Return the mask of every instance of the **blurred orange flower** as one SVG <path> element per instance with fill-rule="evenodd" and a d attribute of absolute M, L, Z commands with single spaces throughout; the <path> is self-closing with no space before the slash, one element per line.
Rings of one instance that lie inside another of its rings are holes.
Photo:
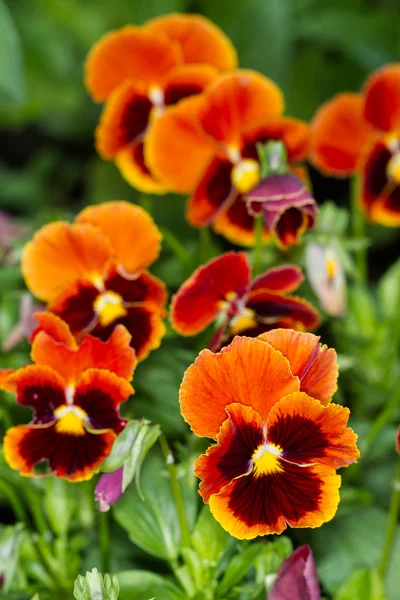
<path fill-rule="evenodd" d="M 290 295 L 304 280 L 300 269 L 292 265 L 285 265 L 270 269 L 251 281 L 251 269 L 245 253 L 228 252 L 199 267 L 181 287 L 172 300 L 170 316 L 172 327 L 182 335 L 194 335 L 203 330 L 214 321 L 219 320 L 220 325 L 209 348 L 216 350 L 231 340 L 234 335 L 239 334 L 254 337 L 275 328 L 313 329 L 319 325 L 318 313 L 306 300 Z"/>
<path fill-rule="evenodd" d="M 143 27 L 128 26 L 107 34 L 96 43 L 89 54 L 86 65 L 86 85 L 93 98 L 98 101 L 107 101 L 96 134 L 97 149 L 103 158 L 115 161 L 121 172 L 131 185 L 147 193 L 162 193 L 166 191 L 165 187 L 149 170 L 144 158 L 144 146 L 146 133 L 151 122 L 170 105 L 175 104 L 181 99 L 201 92 L 220 70 L 234 68 L 237 61 L 236 53 L 231 43 L 218 28 L 206 19 L 197 15 L 187 15 L 171 14 L 150 21 Z"/>
<path fill-rule="evenodd" d="M 196 435 L 213 438 L 217 443 L 196 461 L 195 472 L 201 478 L 200 493 L 209 504 L 212 514 L 230 534 L 240 539 L 250 539 L 260 535 L 280 533 L 287 527 L 318 527 L 335 516 L 339 500 L 340 477 L 336 475 L 337 468 L 347 466 L 360 456 L 356 446 L 357 436 L 347 426 L 349 409 L 329 403 L 336 388 L 338 370 L 335 351 L 319 344 L 319 338 L 311 334 L 285 329 L 276 329 L 257 338 L 237 337 L 217 355 L 205 349 L 186 372 L 180 390 L 181 412 Z"/>
<path fill-rule="evenodd" d="M 323 105 L 315 115 L 312 126 L 311 158 L 316 166 L 329 175 L 345 177 L 357 172 L 361 178 L 359 197 L 362 208 L 371 221 L 387 226 L 400 226 L 400 64 L 392 64 L 377 70 L 367 80 L 362 93 L 344 93 L 338 95 Z"/>
<path fill-rule="evenodd" d="M 284 105 L 282 92 L 271 80 L 253 71 L 247 70 L 237 70 L 232 73 L 220 75 L 200 96 L 184 100 L 161 116 L 153 125 L 148 136 L 145 151 L 145 159 L 151 170 L 171 189 L 177 192 L 191 194 L 188 205 L 187 216 L 190 223 L 198 228 L 211 223 L 214 229 L 235 243 L 251 247 L 254 243 L 254 217 L 248 213 L 243 197 L 260 181 L 260 166 L 256 145 L 271 140 L 281 140 L 287 151 L 290 166 L 303 161 L 308 152 L 309 130 L 307 124 L 302 121 L 282 116 Z M 264 229 L 264 240 L 269 238 L 269 231 Z"/>
<path fill-rule="evenodd" d="M 124 327 L 118 326 L 106 343 L 88 335 L 79 347 L 67 325 L 56 316 L 48 313 L 41 313 L 36 316 L 40 324 L 32 343 L 32 358 L 34 363 L 17 370 L 0 371 L 0 387 L 16 394 L 19 405 L 30 407 L 35 412 L 32 421 L 27 425 L 19 425 L 8 430 L 4 440 L 4 456 L 11 468 L 18 470 L 25 476 L 36 476 L 35 466 L 46 460 L 51 473 L 71 481 L 79 481 L 90 479 L 110 452 L 118 433 L 123 429 L 126 421 L 119 416 L 119 405 L 134 393 L 130 383 L 136 363 L 135 353 L 130 346 L 130 335 Z"/>
<path fill-rule="evenodd" d="M 78 342 L 88 333 L 105 340 L 109 338 L 117 324 L 124 324 L 132 336 L 131 343 L 139 359 L 145 358 L 151 350 L 158 347 L 165 332 L 163 321 L 166 292 L 164 284 L 157 278 L 151 275 L 146 269 L 158 256 L 160 249 L 161 234 L 149 215 L 140 207 L 121 201 L 114 201 L 86 208 L 77 217 L 75 223 L 57 222 L 44 226 L 25 247 L 22 258 L 22 268 L 27 286 L 36 297 L 48 303 L 48 310 L 61 317 L 69 326 Z"/>

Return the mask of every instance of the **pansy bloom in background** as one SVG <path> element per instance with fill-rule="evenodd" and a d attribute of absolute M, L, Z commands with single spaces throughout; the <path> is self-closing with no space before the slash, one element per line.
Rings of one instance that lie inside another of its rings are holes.
<path fill-rule="evenodd" d="M 337 510 L 341 480 L 335 471 L 355 461 L 359 455 L 356 445 L 356 435 L 347 425 L 349 409 L 330 403 L 333 394 L 336 390 L 338 370 L 335 351 L 319 344 L 319 338 L 312 334 L 277 328 L 256 338 L 238 336 L 218 354 L 204 349 L 186 372 L 180 390 L 181 412 L 195 434 L 215 439 L 217 443 L 196 461 L 195 471 L 201 480 L 200 493 L 214 516 L 231 535 L 240 539 L 250 539 L 260 535 L 280 533 L 288 527 L 317 527 L 333 518 Z"/>
<path fill-rule="evenodd" d="M 48 463 L 49 472 L 74 482 L 91 478 L 111 451 L 115 439 L 126 423 L 119 415 L 119 405 L 133 393 L 130 383 L 136 363 L 135 353 L 130 345 L 130 335 L 123 326 L 117 327 L 106 343 L 89 335 L 85 337 L 81 345 L 77 344 L 67 325 L 59 318 L 49 313 L 41 313 L 36 316 L 40 325 L 34 336 L 32 347 L 33 364 L 14 371 L 0 371 L 0 387 L 17 394 L 17 403 L 32 408 L 34 415 L 30 423 L 9 429 L 4 439 L 4 456 L 10 467 L 20 471 L 21 475 L 32 476 L 36 475 L 35 467 L 44 461 Z"/>
<path fill-rule="evenodd" d="M 303 330 L 316 328 L 319 323 L 318 313 L 307 301 L 288 294 L 298 288 L 304 278 L 299 268 L 289 265 L 273 268 L 251 281 L 251 270 L 245 253 L 228 252 L 210 261 L 196 270 L 177 292 L 172 301 L 170 316 L 172 327 L 182 335 L 194 335 L 203 330 L 214 321 L 219 320 L 220 325 L 210 346 L 211 350 L 216 350 L 229 341 L 236 333 L 254 337 L 271 329 L 284 327 Z"/>
<path fill-rule="evenodd" d="M 165 330 L 163 321 L 166 292 L 164 284 L 145 270 L 159 255 L 161 234 L 149 215 L 141 208 L 122 201 L 114 201 L 87 208 L 78 214 L 75 223 L 57 222 L 44 226 L 25 247 L 22 259 L 22 268 L 27 286 L 36 297 L 48 303 L 48 310 L 56 314 L 66 321 L 78 342 L 88 333 L 104 340 L 109 338 L 117 324 L 123 324 L 132 336 L 131 343 L 139 359 L 145 358 L 151 350 L 158 347 Z"/>
<path fill-rule="evenodd" d="M 307 154 L 310 134 L 308 125 L 302 121 L 282 116 L 284 105 L 282 92 L 271 80 L 253 71 L 247 70 L 237 70 L 232 73 L 220 75 L 200 96 L 184 100 L 170 109 L 154 122 L 148 136 L 145 151 L 145 159 L 153 173 L 163 181 L 168 188 L 176 192 L 191 194 L 188 204 L 187 217 L 192 226 L 201 227 L 212 224 L 213 228 L 233 242 L 246 246 L 251 246 L 255 243 L 254 217 L 248 213 L 244 197 L 260 181 L 260 164 L 256 145 L 272 140 L 281 141 L 287 153 L 289 166 L 293 167 L 304 160 Z M 291 214 L 284 216 L 282 211 L 281 238 L 285 238 L 284 228 L 288 227 L 292 229 Z M 270 230 L 264 227 L 264 241 L 270 237 Z"/>
<path fill-rule="evenodd" d="M 322 307 L 329 315 L 336 316 L 341 316 L 345 313 L 347 305 L 347 291 L 345 275 L 342 264 L 333 246 L 326 246 L 313 242 L 309 242 L 306 248 L 306 271 L 308 280 Z"/>
<path fill-rule="evenodd" d="M 236 66 L 237 59 L 235 50 L 228 38 L 213 24 L 202 16 L 172 14 L 149 21 L 144 27 L 128 26 L 105 35 L 91 50 L 86 65 L 86 83 L 88 91 L 96 101 L 107 101 L 96 134 L 96 145 L 100 155 L 104 158 L 115 161 L 122 174 L 132 186 L 149 193 L 164 193 L 166 189 L 162 182 L 150 172 L 144 157 L 144 146 L 149 125 L 169 106 L 186 97 L 201 93 L 217 74 L 219 70 L 231 69 Z"/>
<path fill-rule="evenodd" d="M 341 93 L 321 107 L 315 115 L 312 127 L 313 135 L 311 150 L 311 159 L 324 173 L 338 177 L 346 177 L 355 173 L 360 174 L 361 182 L 359 196 L 361 205 L 369 219 L 373 222 L 387 226 L 400 226 L 400 64 L 392 64 L 378 70 L 368 78 L 362 93 Z"/>

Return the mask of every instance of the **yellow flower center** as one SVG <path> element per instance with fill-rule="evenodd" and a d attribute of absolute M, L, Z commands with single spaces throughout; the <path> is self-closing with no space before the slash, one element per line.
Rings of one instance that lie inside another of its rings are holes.
<path fill-rule="evenodd" d="M 256 326 L 257 322 L 255 318 L 255 311 L 247 308 L 244 309 L 244 310 L 232 319 L 231 324 L 231 331 L 232 335 L 239 335 L 241 332 L 253 327 Z"/>
<path fill-rule="evenodd" d="M 123 305 L 123 299 L 119 294 L 109 291 L 98 296 L 95 301 L 93 307 L 98 316 L 101 325 L 105 327 L 109 325 L 119 318 L 124 316 L 128 313 Z"/>
<path fill-rule="evenodd" d="M 219 308 L 222 310 L 228 309 L 231 304 L 232 303 L 238 298 L 238 294 L 234 291 L 230 291 L 225 294 L 225 298 L 224 300 L 220 300 L 218 303 Z"/>
<path fill-rule="evenodd" d="M 253 159 L 242 159 L 233 167 L 231 175 L 233 185 L 240 193 L 244 194 L 248 192 L 260 182 L 260 172 L 259 163 Z"/>
<path fill-rule="evenodd" d="M 57 432 L 76 436 L 81 436 L 85 434 L 84 422 L 88 415 L 84 410 L 77 406 L 63 405 L 54 411 L 54 415 L 56 416 L 57 420 L 55 427 Z"/>
<path fill-rule="evenodd" d="M 257 477 L 268 474 L 282 472 L 283 469 L 279 462 L 279 458 L 283 450 L 277 445 L 266 443 L 268 444 L 262 444 L 257 448 L 252 457 L 254 472 L 255 476 Z"/>
<path fill-rule="evenodd" d="M 388 177 L 397 184 L 400 184 L 400 153 L 398 150 L 392 157 L 389 161 L 387 165 L 386 170 Z"/>
<path fill-rule="evenodd" d="M 326 269 L 327 275 L 330 280 L 334 279 L 335 275 L 336 275 L 337 271 L 338 264 L 336 259 L 331 257 L 328 257 L 326 261 Z"/>

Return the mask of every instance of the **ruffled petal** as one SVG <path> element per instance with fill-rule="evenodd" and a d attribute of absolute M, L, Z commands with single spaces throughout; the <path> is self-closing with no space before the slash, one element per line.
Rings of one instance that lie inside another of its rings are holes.
<path fill-rule="evenodd" d="M 245 253 L 228 252 L 210 261 L 205 265 L 198 268 L 192 275 L 181 287 L 173 298 L 171 306 L 170 319 L 174 329 L 184 335 L 195 335 L 212 323 L 221 311 L 221 302 L 225 302 L 227 294 L 232 293 L 242 298 L 250 281 L 250 269 Z"/>
<path fill-rule="evenodd" d="M 135 274 L 155 261 L 159 254 L 162 236 L 150 215 L 140 207 L 123 201 L 112 201 L 85 208 L 77 217 L 78 223 L 89 223 L 99 228 L 109 241 L 113 249 L 114 257 L 125 272 Z"/>
<path fill-rule="evenodd" d="M 312 122 L 312 135 L 310 155 L 311 160 L 322 172 L 339 177 L 346 177 L 352 174 L 356 169 L 363 148 L 372 129 L 364 119 L 363 112 L 363 99 L 361 94 L 346 93 L 338 95 L 321 106 L 318 110 Z"/>
<path fill-rule="evenodd" d="M 284 293 L 282 292 L 288 293 L 293 291 L 298 288 L 304 279 L 301 269 L 293 265 L 281 265 L 283 266 L 271 268 L 259 276 L 251 283 L 250 288 L 251 291 L 255 291 L 261 289 Z"/>
<path fill-rule="evenodd" d="M 311 138 L 311 129 L 307 123 L 297 119 L 285 117 L 281 117 L 262 121 L 249 127 L 244 133 L 246 144 L 266 143 L 271 140 L 276 141 L 280 141 L 284 144 L 288 157 L 289 163 L 297 163 L 306 159 L 309 149 Z"/>
<path fill-rule="evenodd" d="M 144 303 L 149 306 L 157 308 L 163 309 L 167 300 L 167 292 L 165 284 L 158 278 L 145 271 L 141 272 L 139 276 L 133 279 L 127 279 L 123 277 L 116 271 L 112 269 L 105 283 L 106 290 L 110 290 L 116 293 L 122 297 L 125 305 Z"/>
<path fill-rule="evenodd" d="M 267 290 L 259 289 L 250 293 L 246 303 L 246 307 L 255 312 L 257 317 L 260 322 L 271 323 L 277 322 L 282 318 L 291 320 L 293 324 L 293 329 L 315 329 L 319 324 L 319 316 L 317 311 L 310 303 L 303 299 L 293 296 L 287 297 L 277 293 L 272 293 Z"/>
<path fill-rule="evenodd" d="M 35 313 L 35 317 L 38 322 L 38 326 L 33 333 L 30 341 L 32 342 L 36 335 L 42 330 L 55 340 L 63 343 L 73 349 L 77 349 L 76 341 L 67 323 L 57 316 L 49 312 L 41 312 L 39 313 Z"/>
<path fill-rule="evenodd" d="M 154 86 L 160 83 L 167 72 L 182 62 L 182 55 L 178 45 L 164 37 L 138 27 L 128 26 L 111 32 L 101 38 L 92 48 L 87 58 L 85 82 L 89 92 L 96 101 L 105 101 L 112 91 L 127 80 L 143 83 L 147 87 Z"/>
<path fill-rule="evenodd" d="M 216 354 L 204 349 L 199 355 L 194 364 L 189 367 L 184 376 L 180 391 L 180 402 L 182 415 L 189 424 L 196 435 L 210 437 L 215 439 L 220 427 L 226 418 L 226 407 L 234 401 L 255 408 L 265 420 L 270 409 L 280 398 L 299 389 L 299 380 L 291 374 L 289 363 L 280 352 L 274 351 L 272 347 L 256 339 L 241 337 L 236 337 L 231 344 Z"/>
<path fill-rule="evenodd" d="M 161 182 L 159 178 L 152 173 L 145 159 L 145 141 L 139 141 L 128 146 L 120 150 L 116 155 L 115 162 L 123 178 L 133 187 L 144 193 L 162 195 L 168 191 L 166 186 Z"/>
<path fill-rule="evenodd" d="M 266 342 L 285 356 L 289 361 L 293 374 L 300 378 L 300 389 L 312 397 L 319 400 L 324 406 L 328 405 L 337 389 L 338 368 L 336 351 L 319 343 L 320 338 L 310 333 L 297 332 L 285 329 L 276 329 L 260 336 L 259 339 Z"/>
<path fill-rule="evenodd" d="M 156 34 L 165 35 L 180 46 L 183 56 L 183 60 L 187 63 L 208 63 L 220 70 L 233 69 L 237 63 L 237 53 L 232 43 L 222 30 L 207 19 L 199 15 L 179 14 L 168 14 L 151 20 L 146 23 L 146 29 Z"/>
<path fill-rule="evenodd" d="M 400 128 L 400 64 L 392 64 L 383 67 L 370 75 L 366 82 L 364 90 L 364 117 L 369 124 L 376 129 L 385 132 L 398 131 Z"/>
<path fill-rule="evenodd" d="M 26 284 L 35 296 L 45 301 L 50 301 L 67 287 L 80 279 L 91 281 L 103 276 L 112 257 L 112 248 L 107 238 L 98 228 L 86 223 L 82 223 L 71 225 L 64 222 L 57 222 L 45 226 L 36 233 L 32 241 L 26 245 L 22 256 L 22 269 Z"/>

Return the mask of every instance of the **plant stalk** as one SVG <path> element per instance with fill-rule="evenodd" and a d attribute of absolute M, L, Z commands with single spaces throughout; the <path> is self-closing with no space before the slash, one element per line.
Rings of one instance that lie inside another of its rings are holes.
<path fill-rule="evenodd" d="M 395 473 L 390 504 L 388 521 L 385 541 L 378 570 L 383 580 L 387 572 L 389 565 L 395 539 L 399 516 L 400 506 L 400 455 L 397 455 Z"/>

